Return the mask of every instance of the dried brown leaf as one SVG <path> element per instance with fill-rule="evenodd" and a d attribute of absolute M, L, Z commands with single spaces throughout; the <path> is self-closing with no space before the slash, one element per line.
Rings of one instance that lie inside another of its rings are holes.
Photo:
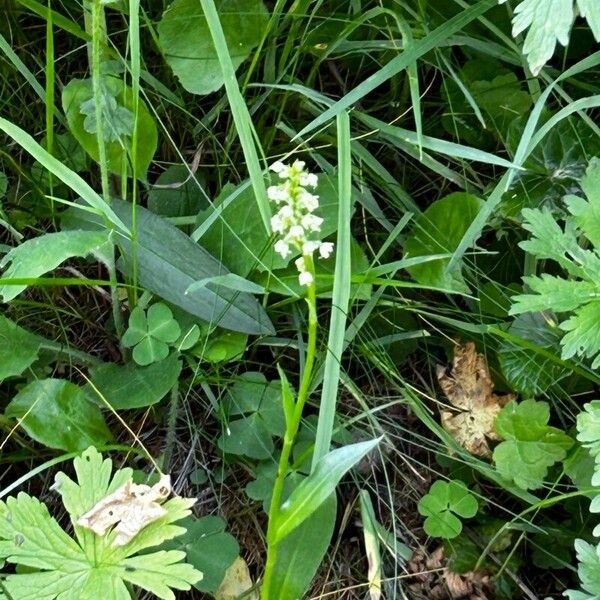
<path fill-rule="evenodd" d="M 451 405 L 451 409 L 441 411 L 441 422 L 444 429 L 454 437 L 457 442 L 469 452 L 478 456 L 491 457 L 490 441 L 499 441 L 493 425 L 502 407 L 515 398 L 515 394 L 499 395 L 493 393 L 493 384 L 485 357 L 476 351 L 475 346 L 471 341 L 463 345 L 456 345 L 451 372 L 448 374 L 445 367 L 437 366 L 437 375 L 440 386 Z"/>
<path fill-rule="evenodd" d="M 117 535 L 112 545 L 116 547 L 129 543 L 143 528 L 167 514 L 167 512 L 161 505 L 171 493 L 171 483 L 169 475 L 163 475 L 157 484 L 151 487 L 147 485 L 137 484 L 129 481 L 114 492 L 99 501 L 85 514 L 78 519 L 78 525 L 88 529 L 100 536 L 104 536 L 110 528 L 116 525 L 115 529 Z"/>

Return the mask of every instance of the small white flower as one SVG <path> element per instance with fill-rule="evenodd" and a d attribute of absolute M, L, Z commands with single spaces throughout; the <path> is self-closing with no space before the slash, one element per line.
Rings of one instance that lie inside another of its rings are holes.
<path fill-rule="evenodd" d="M 330 242 L 324 242 L 320 244 L 319 249 L 319 253 L 321 258 L 327 259 L 333 252 L 334 248 L 334 244 Z"/>
<path fill-rule="evenodd" d="M 316 174 L 310 173 L 304 173 L 300 176 L 299 181 L 300 185 L 305 187 L 309 187 L 316 188 L 318 183 L 318 178 Z"/>
<path fill-rule="evenodd" d="M 270 166 L 270 170 L 271 170 L 276 173 L 280 173 L 288 170 L 288 168 L 284 163 L 280 161 L 276 161 Z"/>
<path fill-rule="evenodd" d="M 288 190 L 281 186 L 269 186 L 267 189 L 267 195 L 270 200 L 275 202 L 278 204 L 281 202 L 287 201 L 289 198 L 289 194 Z"/>
<path fill-rule="evenodd" d="M 293 164 L 292 165 L 292 170 L 293 168 L 296 172 L 300 173 L 302 172 L 304 168 L 306 163 L 303 161 L 299 160 L 295 160 Z"/>
<path fill-rule="evenodd" d="M 289 229 L 289 234 L 288 234 L 291 239 L 302 240 L 305 236 L 305 231 L 301 224 L 299 225 L 295 224 L 297 225 L 292 225 Z"/>
<path fill-rule="evenodd" d="M 311 194 L 305 190 L 302 190 L 299 195 L 298 202 L 299 206 L 309 212 L 314 212 L 319 206 L 319 196 Z"/>
<path fill-rule="evenodd" d="M 276 233 L 284 233 L 285 229 L 283 222 L 279 213 L 277 213 L 271 217 L 271 224 L 272 230 Z"/>
<path fill-rule="evenodd" d="M 276 252 L 281 255 L 281 256 L 284 260 L 291 252 L 289 246 L 285 241 L 280 239 L 275 243 L 274 248 L 275 252 Z"/>
<path fill-rule="evenodd" d="M 313 283 L 313 274 L 308 271 L 303 271 L 299 273 L 299 281 L 300 285 L 304 286 L 308 286 Z"/>
<path fill-rule="evenodd" d="M 306 267 L 304 257 L 300 257 L 294 261 L 297 268 L 300 272 L 304 272 L 306 271 Z"/>
<path fill-rule="evenodd" d="M 322 218 L 310 213 L 303 216 L 301 221 L 302 227 L 310 231 L 316 232 L 320 231 L 321 223 L 322 225 L 323 220 Z"/>
<path fill-rule="evenodd" d="M 302 252 L 304 255 L 311 254 L 320 248 L 320 242 L 312 240 L 305 241 L 302 247 Z"/>
<path fill-rule="evenodd" d="M 287 220 L 292 219 L 294 215 L 293 210 L 293 209 L 290 205 L 286 204 L 279 209 L 278 213 L 282 219 L 286 219 Z"/>

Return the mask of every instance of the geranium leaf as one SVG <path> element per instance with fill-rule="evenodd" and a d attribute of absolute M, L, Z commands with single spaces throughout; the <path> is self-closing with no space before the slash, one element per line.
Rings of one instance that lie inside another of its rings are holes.
<path fill-rule="evenodd" d="M 549 467 L 565 458 L 567 450 L 572 446 L 573 440 L 562 431 L 549 425 L 550 412 L 548 403 L 526 400 L 520 403 L 512 402 L 502 409 L 496 423 L 496 429 L 499 436 L 505 440 L 496 447 L 493 454 L 494 461 L 500 474 L 513 481 L 523 489 L 537 488 L 542 485 Z"/>

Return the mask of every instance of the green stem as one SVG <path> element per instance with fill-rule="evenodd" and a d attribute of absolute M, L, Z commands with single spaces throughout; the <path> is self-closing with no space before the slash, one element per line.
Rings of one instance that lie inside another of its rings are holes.
<path fill-rule="evenodd" d="M 313 282 L 307 287 L 308 321 L 308 335 L 305 365 L 295 406 L 291 421 L 286 424 L 286 429 L 269 511 L 269 519 L 267 531 L 267 559 L 261 596 L 261 600 L 272 600 L 272 581 L 277 560 L 280 541 L 275 542 L 280 514 L 285 480 L 289 469 L 289 462 L 294 442 L 301 422 L 303 410 L 309 395 L 316 352 L 317 332 L 318 326 L 316 308 L 316 287 L 314 281 L 314 266 L 312 256 L 308 255 L 303 257 L 307 268 L 313 275 Z"/>
<path fill-rule="evenodd" d="M 75 362 L 92 367 L 102 364 L 101 360 L 87 353 L 56 342 L 53 342 L 49 340 L 45 340 L 40 345 L 40 349 L 51 351 L 59 355 L 62 354 L 70 358 Z"/>
<path fill-rule="evenodd" d="M 94 97 L 96 125 L 96 137 L 98 148 L 98 161 L 100 169 L 102 194 L 104 201 L 109 205 L 111 199 L 106 149 L 104 137 L 104 121 L 102 111 L 102 105 L 104 92 L 102 80 L 101 65 L 107 43 L 107 32 L 103 5 L 101 0 L 92 0 L 91 9 L 91 29 L 92 37 L 91 60 L 92 86 Z M 123 321 L 120 308 L 120 300 L 118 296 L 118 283 L 116 271 L 114 251 L 107 265 L 111 285 L 110 289 L 113 318 L 117 335 L 121 339 L 124 332 Z"/>

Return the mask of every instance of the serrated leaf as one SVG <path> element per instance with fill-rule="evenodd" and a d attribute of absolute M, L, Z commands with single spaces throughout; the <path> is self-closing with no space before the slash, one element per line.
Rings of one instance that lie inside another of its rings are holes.
<path fill-rule="evenodd" d="M 5 268 L 1 278 L 6 279 L 14 278 L 35 279 L 57 267 L 69 258 L 76 257 L 84 257 L 99 249 L 108 242 L 110 233 L 106 231 L 99 232 L 85 231 L 71 231 L 46 234 L 29 240 L 14 248 L 0 261 L 0 268 Z M 0 285 L 0 295 L 5 303 L 12 300 L 28 287 L 25 285 L 6 285 Z"/>
<path fill-rule="evenodd" d="M 0 559 L 4 558 L 9 562 L 38 570 L 7 575 L 4 582 L 12 600 L 131 600 L 131 595 L 126 586 L 126 581 L 152 593 L 163 600 L 176 600 L 171 588 L 187 590 L 202 577 L 191 565 L 180 562 L 186 554 L 178 551 L 162 551 L 134 556 L 138 551 L 155 546 L 186 531 L 182 528 L 171 524 L 190 515 L 189 508 L 194 499 L 174 498 L 163 505 L 168 514 L 144 529 L 125 546 L 113 549 L 110 545 L 114 536 L 111 532 L 102 537 L 75 524 L 77 520 L 99 500 L 122 485 L 131 478 L 131 469 L 118 470 L 111 480 L 112 462 L 104 459 L 94 448 L 90 448 L 74 461 L 77 483 L 61 472 L 56 477 L 59 492 L 74 524 L 77 542 L 68 536 L 50 515 L 46 506 L 24 493 L 0 503 Z"/>
<path fill-rule="evenodd" d="M 595 468 L 592 480 L 592 485 L 600 485 L 600 401 L 594 401 L 584 405 L 583 410 L 577 416 L 577 440 L 581 442 L 583 447 L 587 449 L 595 461 Z"/>
<path fill-rule="evenodd" d="M 573 440 L 562 431 L 549 425 L 550 413 L 549 405 L 544 402 L 537 402 L 533 400 L 526 400 L 520 403 L 512 402 L 502 409 L 496 421 L 496 429 L 499 436 L 505 440 L 494 449 L 493 458 L 499 473 L 506 478 L 512 480 L 523 489 L 535 489 L 542 485 L 549 468 L 557 462 L 564 459 L 567 451 L 573 445 Z"/>
<path fill-rule="evenodd" d="M 575 217 L 575 221 L 583 233 L 587 238 L 596 248 L 600 248 L 600 158 L 592 158 L 587 169 L 585 174 L 581 179 L 581 187 L 587 199 L 576 196 L 566 196 L 565 202 L 570 213 Z"/>
<path fill-rule="evenodd" d="M 223 76 L 207 22 L 200 4 L 195 0 L 175 0 L 164 13 L 158 27 L 159 41 L 164 58 L 187 91 L 197 94 L 209 94 L 219 89 L 223 84 Z M 217 9 L 233 65 L 236 70 L 249 55 L 252 49 L 259 44 L 268 21 L 268 15 L 262 0 L 221 0 L 217 3 Z"/>
<path fill-rule="evenodd" d="M 580 15 L 586 19 L 592 31 L 597 42 L 600 42 L 600 3 L 596 0 L 576 0 Z"/>
<path fill-rule="evenodd" d="M 592 368 L 597 368 L 600 364 L 600 329 L 598 325 L 600 318 L 600 300 L 597 300 L 577 310 L 572 317 L 560 324 L 560 328 L 568 332 L 562 339 L 563 353 L 563 358 L 567 359 L 577 355 L 589 358 L 596 357 L 592 363 Z"/>
<path fill-rule="evenodd" d="M 583 590 L 587 593 L 571 590 L 569 590 L 563 594 L 571 600 L 596 600 L 600 595 L 600 545 L 596 546 L 578 538 L 575 542 L 575 547 L 578 563 L 578 567 L 577 571 Z"/>
<path fill-rule="evenodd" d="M 68 452 L 81 450 L 91 445 L 103 445 L 113 438 L 106 424 L 99 408 L 90 402 L 82 388 L 66 380 L 56 379 L 35 380 L 23 388 L 8 405 L 5 413 L 7 417 L 18 419 L 19 423 L 33 439 L 51 448 L 61 449 Z"/>
<path fill-rule="evenodd" d="M 478 510 L 478 504 L 476 499 L 469 491 L 464 483 L 457 480 L 444 481 L 438 480 L 431 487 L 428 493 L 419 500 L 418 510 L 421 515 L 425 516 L 424 529 L 428 535 L 447 539 L 451 539 L 458 536 L 462 530 L 462 521 L 457 517 L 468 518 L 474 517 Z"/>
<path fill-rule="evenodd" d="M 4 316 L 0 316 L 0 383 L 5 379 L 9 377 L 21 375 L 38 357 L 38 353 L 42 339 L 26 330 Z"/>
<path fill-rule="evenodd" d="M 524 53 L 527 57 L 532 74 L 537 75 L 541 69 L 553 56 L 557 41 L 564 46 L 568 45 L 570 31 L 574 19 L 573 0 L 523 0 L 514 11 L 512 36 L 516 37 L 529 28 L 523 48 Z"/>
<path fill-rule="evenodd" d="M 103 127 L 104 140 L 109 143 L 122 140 L 123 136 L 132 136 L 134 128 L 134 115 L 130 110 L 122 106 L 119 106 L 114 96 L 112 96 L 104 85 L 100 95 L 101 115 Z M 80 112 L 86 116 L 83 123 L 85 131 L 92 134 L 97 134 L 98 126 L 96 116 L 96 103 L 95 98 L 91 98 L 81 103 L 80 108 Z"/>
<path fill-rule="evenodd" d="M 128 111 L 132 118 L 135 111 L 133 90 L 118 77 L 104 77 L 103 84 L 109 91 L 108 96 L 114 103 L 112 115 L 119 120 L 112 127 L 106 122 L 103 130 L 109 134 L 105 140 L 107 168 L 114 174 L 120 176 L 124 165 L 131 176 L 132 155 L 132 136 L 133 128 L 128 132 L 130 121 L 123 111 Z M 98 142 L 96 134 L 95 111 L 94 106 L 94 116 L 90 120 L 94 93 L 91 79 L 73 79 L 62 90 L 62 106 L 71 132 L 84 149 L 95 161 L 99 160 Z M 158 133 L 155 120 L 143 99 L 140 98 L 137 105 L 138 111 L 137 143 L 136 147 L 135 174 L 136 179 L 144 179 L 157 147 Z M 81 111 L 82 104 L 88 114 Z"/>

